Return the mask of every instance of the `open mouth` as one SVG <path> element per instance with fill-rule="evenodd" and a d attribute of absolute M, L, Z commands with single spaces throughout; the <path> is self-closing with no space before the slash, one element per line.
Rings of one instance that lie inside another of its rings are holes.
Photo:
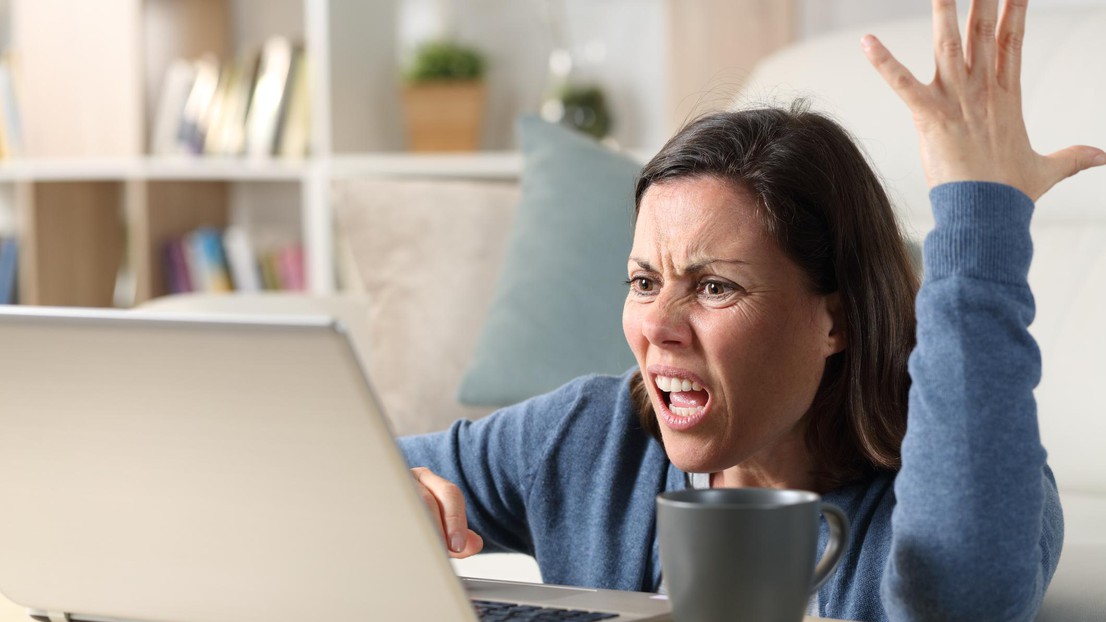
<path fill-rule="evenodd" d="M 671 376 L 657 375 L 654 380 L 665 407 L 661 414 L 666 424 L 675 429 L 684 430 L 693 426 L 703 419 L 709 399 L 709 391 L 697 382 L 686 379 Z"/>

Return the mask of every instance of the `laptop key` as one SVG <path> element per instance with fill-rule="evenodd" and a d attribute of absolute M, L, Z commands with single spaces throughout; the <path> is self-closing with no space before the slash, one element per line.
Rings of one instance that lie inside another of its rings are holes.
<path fill-rule="evenodd" d="M 492 601 L 473 600 L 473 606 L 481 622 L 589 622 L 617 618 L 617 614 L 605 612 L 594 612 L 582 610 L 553 608 Z"/>

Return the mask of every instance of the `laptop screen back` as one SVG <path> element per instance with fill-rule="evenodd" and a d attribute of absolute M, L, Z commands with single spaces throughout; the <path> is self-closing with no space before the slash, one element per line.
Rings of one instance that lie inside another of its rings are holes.
<path fill-rule="evenodd" d="M 466 598 L 449 567 L 434 526 L 423 508 L 345 333 L 327 319 L 171 318 L 113 311 L 67 311 L 18 307 L 0 311 L 0 491 L 5 506 L 0 516 L 0 591 L 16 603 L 35 609 L 94 617 L 179 622 L 303 620 L 353 616 L 364 619 L 471 619 Z"/>

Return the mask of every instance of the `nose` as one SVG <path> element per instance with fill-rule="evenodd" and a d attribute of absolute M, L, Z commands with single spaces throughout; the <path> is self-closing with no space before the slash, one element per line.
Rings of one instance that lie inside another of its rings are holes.
<path fill-rule="evenodd" d="M 687 308 L 679 301 L 663 294 L 646 307 L 642 324 L 643 336 L 653 345 L 659 347 L 683 347 L 691 344 L 692 330 L 687 315 Z"/>

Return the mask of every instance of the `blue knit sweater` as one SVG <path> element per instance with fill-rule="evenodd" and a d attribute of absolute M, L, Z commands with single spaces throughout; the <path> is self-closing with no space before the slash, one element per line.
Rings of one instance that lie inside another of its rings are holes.
<path fill-rule="evenodd" d="M 851 541 L 839 568 L 818 592 L 821 616 L 854 620 L 1033 620 L 1059 558 L 1063 527 L 1056 487 L 1039 439 L 1033 390 L 1040 375 L 1040 353 L 1026 329 L 1035 311 L 1026 279 L 1032 252 L 1029 228 L 1033 202 L 1013 188 L 991 183 L 961 182 L 939 186 L 930 193 L 937 224 L 925 243 L 925 279 L 917 300 L 918 344 L 910 360 L 912 383 L 902 469 L 897 475 L 884 474 L 825 493 L 824 499 L 841 507 L 851 519 Z M 629 373 L 619 377 L 589 376 L 473 423 L 462 420 L 443 433 L 400 439 L 409 464 L 427 467 L 460 486 L 467 500 L 470 527 L 482 535 L 488 551 L 519 551 L 536 556 L 545 582 L 653 592 L 661 582 L 655 527 L 655 497 L 659 492 L 687 487 L 687 476 L 669 462 L 661 445 L 640 428 L 629 397 Z M 827 530 L 823 523 L 820 547 L 826 546 Z"/>

